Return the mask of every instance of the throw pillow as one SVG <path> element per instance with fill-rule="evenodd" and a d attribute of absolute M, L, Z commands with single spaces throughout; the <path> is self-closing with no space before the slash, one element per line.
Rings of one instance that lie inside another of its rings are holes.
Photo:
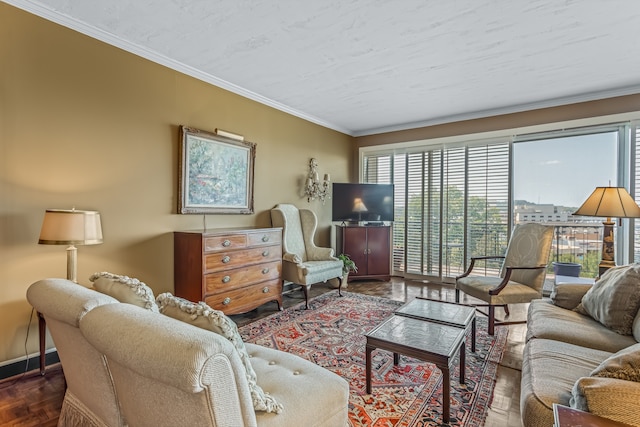
<path fill-rule="evenodd" d="M 622 380 L 611 378 L 589 377 L 582 377 L 577 380 L 572 389 L 572 396 L 570 399 L 570 406 L 574 408 L 630 425 L 640 425 L 640 418 L 637 411 L 630 411 L 629 408 L 635 408 L 640 398 L 640 384 L 635 382 Z"/>
<path fill-rule="evenodd" d="M 251 393 L 254 409 L 260 411 L 280 413 L 283 408 L 274 398 L 264 391 L 257 383 L 257 376 L 251 364 L 243 341 L 237 329 L 237 325 L 222 312 L 213 309 L 203 302 L 196 303 L 174 296 L 169 293 L 163 293 L 157 297 L 156 301 L 162 314 L 221 335 L 230 341 L 235 347 L 245 368 L 245 372 Z"/>
<path fill-rule="evenodd" d="M 605 359 L 591 374 L 592 377 L 598 377 L 613 378 L 636 382 L 640 382 L 640 342 L 623 349 Z"/>
<path fill-rule="evenodd" d="M 630 264 L 632 265 L 614 267 L 608 270 L 602 276 L 583 297 L 581 302 L 575 310 L 582 314 L 588 315 L 606 327 L 622 335 L 631 335 L 633 322 L 640 306 L 640 264 Z"/>
<path fill-rule="evenodd" d="M 550 297 L 554 305 L 570 310 L 575 309 L 580 303 L 584 295 L 591 289 L 592 285 L 588 284 L 559 284 L 561 285 L 555 285 Z"/>
<path fill-rule="evenodd" d="M 94 289 L 100 292 L 111 296 L 121 302 L 135 305 L 154 312 L 159 312 L 154 296 L 153 291 L 143 282 L 135 278 L 113 274 L 108 272 L 102 272 L 91 275 L 89 279 L 93 284 Z"/>

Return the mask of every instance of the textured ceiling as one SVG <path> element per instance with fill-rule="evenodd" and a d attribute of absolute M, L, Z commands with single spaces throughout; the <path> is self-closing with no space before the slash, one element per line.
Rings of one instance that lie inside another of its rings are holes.
<path fill-rule="evenodd" d="M 362 135 L 582 101 L 640 92 L 640 0 L 333 0 L 315 1 L 293 0 L 1 0 L 15 6 L 239 94 L 350 135 Z"/>

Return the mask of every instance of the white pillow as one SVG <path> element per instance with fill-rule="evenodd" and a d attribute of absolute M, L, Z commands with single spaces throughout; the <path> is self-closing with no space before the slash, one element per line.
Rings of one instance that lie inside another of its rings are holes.
<path fill-rule="evenodd" d="M 153 312 L 159 312 L 154 296 L 153 291 L 143 282 L 135 278 L 113 274 L 108 272 L 101 272 L 92 274 L 89 279 L 93 282 L 94 289 L 100 292 L 111 296 L 121 302 L 135 305 L 144 308 Z"/>
<path fill-rule="evenodd" d="M 169 293 L 163 293 L 156 298 L 160 313 L 184 322 L 221 335 L 229 340 L 235 347 L 245 368 L 246 377 L 250 388 L 254 409 L 260 411 L 280 413 L 283 408 L 274 398 L 264 391 L 257 383 L 257 376 L 251 364 L 243 341 L 237 329 L 237 325 L 222 312 L 213 309 L 203 302 L 196 303 L 174 296 Z"/>

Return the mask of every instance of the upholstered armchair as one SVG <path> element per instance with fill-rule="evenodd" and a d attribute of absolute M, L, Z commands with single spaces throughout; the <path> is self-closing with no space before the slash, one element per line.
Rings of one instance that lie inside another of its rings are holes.
<path fill-rule="evenodd" d="M 333 256 L 333 248 L 317 247 L 314 242 L 314 237 L 317 227 L 317 218 L 313 210 L 299 209 L 290 204 L 278 204 L 271 212 L 272 226 L 283 227 L 283 262 L 282 271 L 283 279 L 302 286 L 305 298 L 305 305 L 308 310 L 308 293 L 312 284 L 323 282 L 336 278 L 341 278 L 343 274 L 343 265 L 342 261 Z M 338 288 L 339 295 L 341 295 L 341 282 Z"/>
<path fill-rule="evenodd" d="M 472 304 L 478 307 L 488 307 L 488 313 L 478 310 L 488 316 L 488 334 L 493 335 L 495 326 L 519 323 L 525 323 L 525 321 L 504 322 L 495 320 L 495 306 L 502 306 L 507 316 L 509 315 L 508 304 L 527 303 L 534 299 L 542 298 L 542 294 L 554 231 L 554 227 L 535 223 L 518 224 L 514 229 L 504 256 L 492 256 L 472 257 L 470 265 L 463 275 L 456 277 L 456 302 L 460 302 L 460 291 L 483 301 L 488 304 Z M 474 276 L 470 275 L 477 261 L 490 259 L 504 259 L 499 277 Z"/>

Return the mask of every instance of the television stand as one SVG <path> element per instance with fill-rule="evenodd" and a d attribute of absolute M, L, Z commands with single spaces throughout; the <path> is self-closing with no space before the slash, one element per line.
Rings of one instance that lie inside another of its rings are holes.
<path fill-rule="evenodd" d="M 391 269 L 391 229 L 390 225 L 371 226 L 349 225 L 336 225 L 336 250 L 338 254 L 344 253 L 349 255 L 356 265 L 358 270 L 349 274 L 349 281 L 360 280 L 389 280 Z"/>

